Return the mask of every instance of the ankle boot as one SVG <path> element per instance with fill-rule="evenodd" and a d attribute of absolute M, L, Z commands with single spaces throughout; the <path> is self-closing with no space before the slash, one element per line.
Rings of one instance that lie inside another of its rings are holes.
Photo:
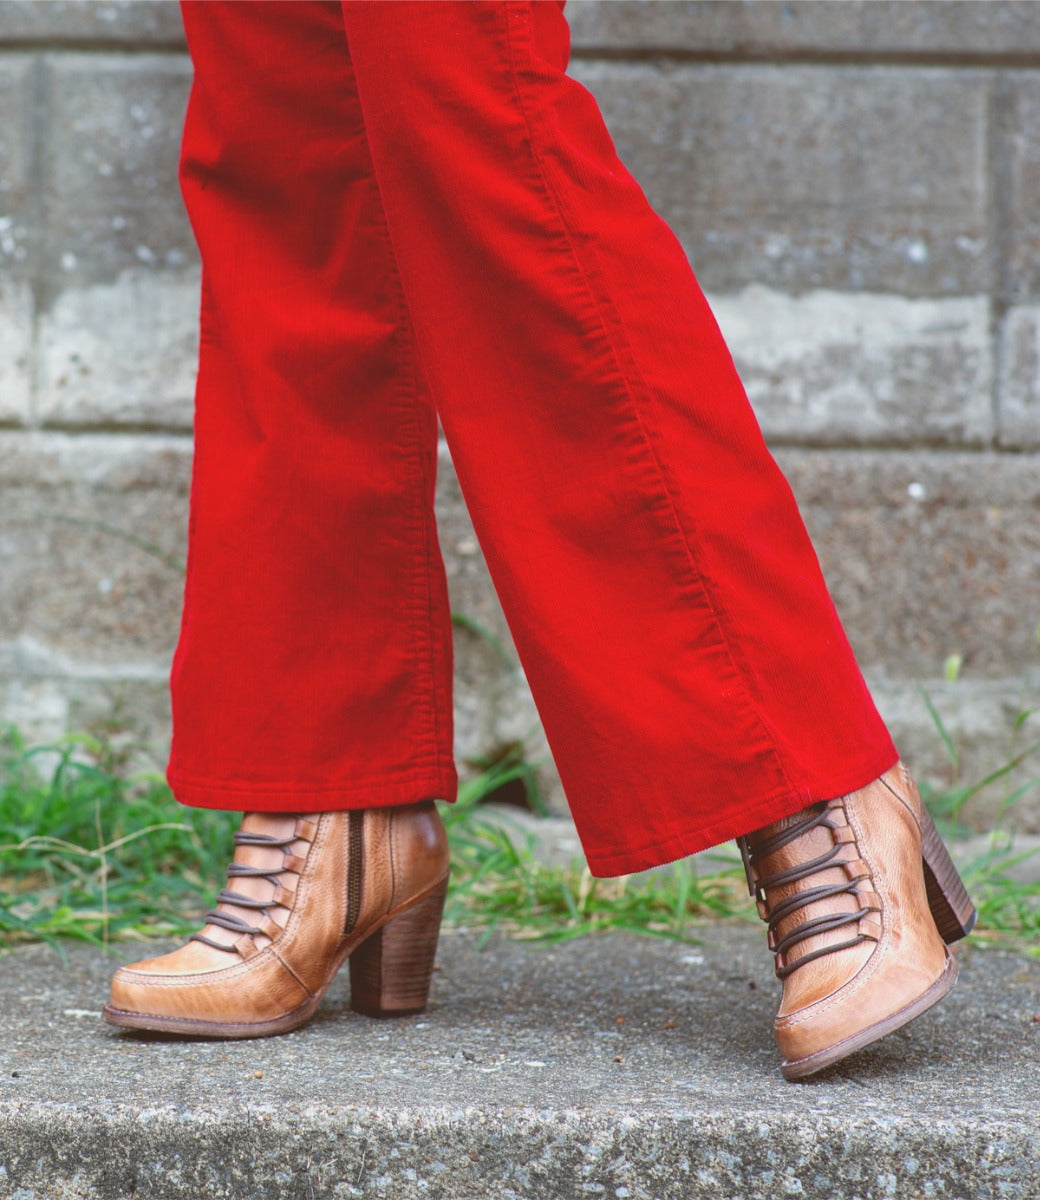
<path fill-rule="evenodd" d="M 907 769 L 901 763 L 856 793 L 807 807 L 804 811 L 739 839 L 751 894 L 756 896 L 761 918 L 768 922 L 769 944 L 784 989 L 774 1028 L 783 1057 L 782 1073 L 789 1081 L 810 1075 L 894 1031 L 938 1002 L 954 984 L 958 965 L 945 946 L 971 931 L 976 913 Z"/>
<path fill-rule="evenodd" d="M 236 853 L 215 910 L 207 914 L 205 927 L 174 953 L 120 968 L 113 979 L 110 1001 L 102 1015 L 110 1023 L 131 1028 L 206 1037 L 237 1038 L 268 1036 L 295 1029 L 312 1017 L 337 970 L 349 957 L 352 1009 L 376 1017 L 421 1012 L 426 1005 L 448 876 L 448 848 L 444 826 L 432 800 L 413 805 L 305 815 L 247 814 L 235 839 Z"/>

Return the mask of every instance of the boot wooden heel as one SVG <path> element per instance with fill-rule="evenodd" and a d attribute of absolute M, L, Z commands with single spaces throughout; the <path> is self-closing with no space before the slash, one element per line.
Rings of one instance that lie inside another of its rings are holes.
<path fill-rule="evenodd" d="M 351 995 L 351 1006 L 354 1011 L 373 1017 L 403 1016 L 423 1011 L 426 1007 L 447 886 L 447 876 L 433 890 L 382 926 L 353 951 L 349 959 Z"/>
<path fill-rule="evenodd" d="M 969 934 L 975 925 L 977 914 L 974 906 L 929 813 L 922 810 L 922 853 L 926 890 L 929 906 L 939 932 L 945 942 L 949 944 Z"/>

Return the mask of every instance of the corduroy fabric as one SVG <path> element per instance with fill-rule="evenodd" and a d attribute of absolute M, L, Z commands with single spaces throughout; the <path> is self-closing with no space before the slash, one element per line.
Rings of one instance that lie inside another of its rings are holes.
<path fill-rule="evenodd" d="M 203 260 L 200 363 L 185 610 L 171 678 L 175 730 L 167 777 L 184 804 L 245 810 L 313 811 L 453 798 L 450 613 L 433 512 L 438 414 L 593 872 L 618 875 L 680 857 L 868 783 L 896 762 L 897 753 L 864 685 L 789 488 L 768 452 L 725 345 L 680 244 L 619 160 L 593 96 L 566 73 L 570 33 L 559 1 L 359 2 L 183 2 L 195 74 L 183 139 L 180 182 Z"/>

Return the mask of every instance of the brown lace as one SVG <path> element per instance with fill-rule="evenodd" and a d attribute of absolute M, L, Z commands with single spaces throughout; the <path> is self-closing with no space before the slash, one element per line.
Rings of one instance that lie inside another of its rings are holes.
<path fill-rule="evenodd" d="M 206 914 L 205 924 L 223 928 L 235 934 L 253 936 L 264 932 L 261 928 L 251 925 L 241 917 L 214 909 Z M 299 838 L 298 833 L 280 839 L 266 834 L 245 832 L 240 830 L 234 833 L 234 846 L 246 845 L 279 848 L 285 851 Z M 279 906 L 276 900 L 256 900 L 225 887 L 218 895 L 217 905 L 225 903 L 260 912 L 269 917 L 268 908 Z M 233 861 L 228 868 L 228 878 L 265 878 L 277 889 L 281 882 L 280 877 L 287 869 L 286 865 L 274 870 L 251 867 Z M 220 943 L 200 933 L 194 933 L 189 940 L 197 940 L 216 949 L 232 953 L 236 952 L 236 946 Z"/>
<path fill-rule="evenodd" d="M 838 858 L 844 844 L 836 840 L 829 850 L 810 860 L 768 875 L 759 873 L 758 863 L 804 834 L 822 826 L 834 831 L 838 828 L 829 820 L 829 804 L 821 803 L 809 807 L 780 832 L 751 842 L 751 837 L 738 838 L 751 895 L 757 899 L 760 912 L 767 921 L 770 944 L 776 957 L 776 975 L 782 980 L 803 965 L 825 955 L 853 947 L 874 937 L 861 931 L 847 940 L 806 953 L 793 962 L 786 962 L 787 951 L 810 937 L 847 926 L 857 925 L 863 918 L 881 910 L 869 904 L 854 912 L 830 914 L 805 920 L 797 925 L 781 939 L 778 934 L 779 924 L 793 912 L 819 901 L 847 894 L 856 896 L 859 883 L 870 878 L 866 872 L 858 874 L 843 883 L 824 884 L 794 893 L 770 908 L 767 894 L 770 889 L 805 879 L 830 866 L 842 866 L 844 861 Z"/>

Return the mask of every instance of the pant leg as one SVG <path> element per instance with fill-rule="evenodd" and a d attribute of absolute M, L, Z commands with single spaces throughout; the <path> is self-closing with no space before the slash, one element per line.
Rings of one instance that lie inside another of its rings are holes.
<path fill-rule="evenodd" d="M 181 184 L 204 266 L 188 567 L 182 628 L 172 670 L 173 740 L 168 777 L 178 799 L 188 804 L 246 810 L 292 811 L 364 807 L 456 795 L 452 743 L 450 614 L 433 513 L 437 431 L 435 409 L 416 363 L 409 321 L 364 138 L 339 6 L 310 0 L 255 4 L 206 1 L 182 6 L 195 73 L 183 139 Z"/>
<path fill-rule="evenodd" d="M 865 687 L 788 487 L 765 446 L 720 333 L 678 242 L 619 160 L 592 96 L 566 73 L 570 40 L 561 2 L 372 3 L 343 0 L 343 16 L 371 157 L 423 362 L 472 517 L 536 700 L 591 867 L 598 874 L 624 873 L 683 855 L 863 785 L 892 765 L 897 754 Z"/>

